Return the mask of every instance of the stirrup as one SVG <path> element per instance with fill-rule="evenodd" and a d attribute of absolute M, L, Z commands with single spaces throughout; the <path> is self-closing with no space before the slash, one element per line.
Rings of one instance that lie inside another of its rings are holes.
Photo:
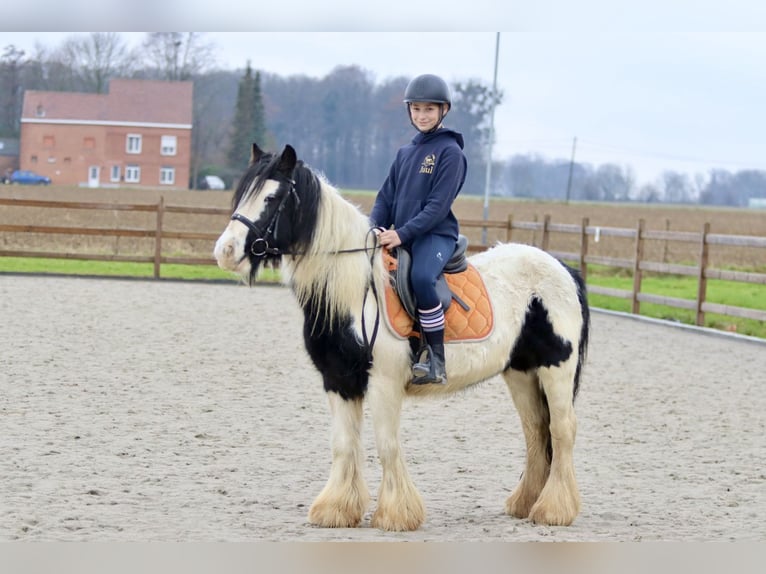
<path fill-rule="evenodd" d="M 447 384 L 446 375 L 438 375 L 434 373 L 432 374 L 430 372 L 422 376 L 416 377 L 411 380 L 411 385 L 421 385 L 428 384 L 445 385 Z"/>

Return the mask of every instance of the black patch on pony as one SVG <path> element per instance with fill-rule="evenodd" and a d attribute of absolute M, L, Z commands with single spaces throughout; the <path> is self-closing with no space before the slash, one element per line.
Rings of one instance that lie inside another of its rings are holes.
<path fill-rule="evenodd" d="M 327 299 L 320 298 L 318 304 L 313 298 L 303 306 L 304 314 L 304 342 L 310 357 L 322 376 L 325 392 L 337 392 L 344 400 L 360 399 L 364 397 L 368 384 L 369 355 L 368 350 L 352 329 L 352 319 L 350 315 L 336 317 L 332 324 L 322 321 L 327 315 L 324 309 Z"/>
<path fill-rule="evenodd" d="M 253 143 L 250 164 L 240 179 L 232 199 L 232 212 L 235 212 L 242 202 L 258 195 L 267 179 L 279 182 L 279 187 L 273 195 L 273 200 L 266 203 L 263 210 L 253 222 L 261 229 L 265 230 L 278 208 L 281 201 L 294 188 L 298 201 L 288 201 L 276 224 L 275 237 L 276 243 L 270 245 L 282 251 L 300 255 L 311 244 L 316 227 L 319 207 L 321 200 L 321 181 L 301 160 L 297 160 L 295 150 L 287 144 L 281 154 L 266 153 Z M 257 257 L 249 253 L 248 256 L 252 267 L 250 281 L 252 285 L 260 264 L 267 259 L 279 259 L 281 256 Z M 249 230 L 246 245 L 251 243 L 253 232 Z"/>
<path fill-rule="evenodd" d="M 540 298 L 533 297 L 528 306 L 520 334 L 511 352 L 508 366 L 513 369 L 524 372 L 531 371 L 541 367 L 548 367 L 557 366 L 568 359 L 572 352 L 572 344 L 555 333 L 546 308 Z"/>

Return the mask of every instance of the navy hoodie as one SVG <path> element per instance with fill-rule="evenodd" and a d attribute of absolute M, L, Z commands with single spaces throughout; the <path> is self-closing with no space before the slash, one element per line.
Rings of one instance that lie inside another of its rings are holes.
<path fill-rule="evenodd" d="M 463 152 L 464 143 L 462 134 L 443 127 L 429 134 L 418 133 L 409 144 L 399 149 L 385 181 L 378 194 L 369 218 L 373 227 L 389 228 L 393 225 L 404 245 L 408 245 L 417 237 L 430 233 L 458 238 L 459 227 L 457 219 L 452 211 L 452 205 L 463 185 L 466 177 L 467 161 Z"/>

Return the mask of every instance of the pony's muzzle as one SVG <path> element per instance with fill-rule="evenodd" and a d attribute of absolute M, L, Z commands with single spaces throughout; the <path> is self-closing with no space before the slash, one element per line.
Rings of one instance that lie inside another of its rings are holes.
<path fill-rule="evenodd" d="M 237 239 L 231 234 L 226 232 L 220 236 L 215 245 L 213 253 L 219 267 L 224 270 L 231 271 L 235 271 L 242 260 L 242 255 L 238 256 L 238 251 L 241 251 L 237 244 Z"/>

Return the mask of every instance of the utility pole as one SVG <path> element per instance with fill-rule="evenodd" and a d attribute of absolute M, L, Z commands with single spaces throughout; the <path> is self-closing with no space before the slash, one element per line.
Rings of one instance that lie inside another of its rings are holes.
<path fill-rule="evenodd" d="M 566 192 L 566 203 L 568 204 L 570 199 L 571 187 L 573 171 L 574 160 L 575 156 L 576 142 L 578 138 L 574 137 L 572 149 L 572 153 L 570 163 L 568 179 L 567 187 Z"/>
<path fill-rule="evenodd" d="M 489 211 L 489 199 L 491 178 L 492 158 L 492 151 L 494 136 L 494 119 L 496 103 L 497 83 L 498 64 L 500 32 L 496 32 L 496 37 L 494 73 L 492 99 L 489 134 L 489 140 L 487 148 L 486 174 L 484 196 L 484 204 L 483 217 L 485 224 L 488 219 Z M 484 225 L 482 233 L 482 245 L 487 246 L 487 227 Z"/>

